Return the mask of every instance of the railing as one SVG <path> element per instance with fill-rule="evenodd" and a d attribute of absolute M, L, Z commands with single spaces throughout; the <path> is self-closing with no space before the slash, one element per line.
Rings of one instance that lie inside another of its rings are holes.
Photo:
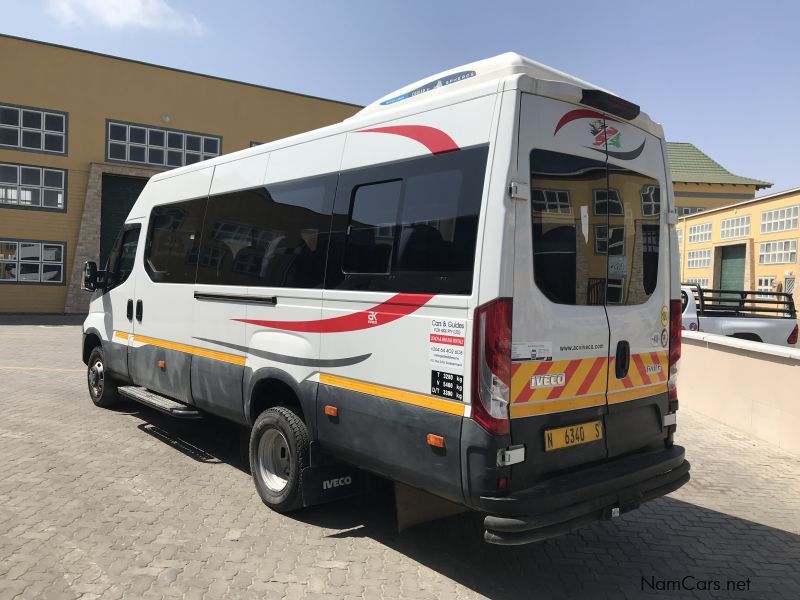
<path fill-rule="evenodd" d="M 694 291 L 699 316 L 727 316 L 750 317 L 755 316 L 796 319 L 797 313 L 791 293 L 779 292 L 770 292 L 747 290 L 731 290 L 704 288 L 695 284 L 683 283 L 682 285 L 691 287 Z"/>

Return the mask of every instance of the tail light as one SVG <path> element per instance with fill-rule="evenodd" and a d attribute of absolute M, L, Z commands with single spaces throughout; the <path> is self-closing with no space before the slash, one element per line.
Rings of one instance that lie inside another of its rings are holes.
<path fill-rule="evenodd" d="M 796 324 L 793 330 L 787 339 L 787 344 L 792 345 L 796 344 L 798 341 L 798 325 Z"/>
<path fill-rule="evenodd" d="M 672 299 L 670 303 L 669 343 L 668 366 L 668 400 L 677 400 L 677 383 L 678 363 L 681 356 L 681 331 L 682 327 L 681 308 L 681 300 L 677 299 Z"/>
<path fill-rule="evenodd" d="M 472 383 L 472 418 L 493 435 L 505 435 L 510 432 L 509 407 L 511 372 L 511 352 L 512 298 L 500 298 L 476 308 L 474 330 Z"/>

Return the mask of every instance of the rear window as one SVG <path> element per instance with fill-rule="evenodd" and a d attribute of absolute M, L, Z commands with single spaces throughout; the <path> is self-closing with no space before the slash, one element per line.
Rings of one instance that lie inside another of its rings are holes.
<path fill-rule="evenodd" d="M 546 297 L 555 303 L 572 305 L 637 304 L 645 302 L 657 287 L 660 255 L 661 227 L 661 204 L 659 183 L 650 177 L 597 160 L 543 150 L 533 150 L 530 157 L 531 183 L 531 210 L 534 281 Z"/>

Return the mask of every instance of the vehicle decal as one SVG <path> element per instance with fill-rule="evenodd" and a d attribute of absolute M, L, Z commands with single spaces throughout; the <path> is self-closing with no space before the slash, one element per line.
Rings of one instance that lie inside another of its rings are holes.
<path fill-rule="evenodd" d="M 318 359 L 290 356 L 266 351 L 258 349 L 201 337 L 196 337 L 196 339 L 219 345 L 272 361 L 301 366 L 320 367 L 339 367 L 355 365 L 368 359 L 372 354 L 370 353 L 351 357 L 331 359 Z"/>
<path fill-rule="evenodd" d="M 423 93 L 449 85 L 476 76 L 475 70 L 469 70 L 450 74 L 428 82 L 423 85 L 402 94 L 380 102 L 380 105 L 389 105 Z"/>
<path fill-rule="evenodd" d="M 464 416 L 465 405 L 460 402 L 442 399 L 418 393 L 400 389 L 326 373 L 320 373 L 320 380 L 322 384 L 375 396 L 459 416 Z"/>
<path fill-rule="evenodd" d="M 382 133 L 396 135 L 412 139 L 422 144 L 433 154 L 438 154 L 452 151 L 459 150 L 459 146 L 455 142 L 448 134 L 441 130 L 433 127 L 421 125 L 398 125 L 396 126 L 389 126 L 360 130 L 356 131 L 362 133 Z"/>
<path fill-rule="evenodd" d="M 574 109 L 564 114 L 559 120 L 554 130 L 554 136 L 567 124 L 579 119 L 595 119 L 589 125 L 588 131 L 592 138 L 592 145 L 584 147 L 607 155 L 612 158 L 629 161 L 638 158 L 642 153 L 646 144 L 646 137 L 639 146 L 631 150 L 612 150 L 608 147 L 622 148 L 622 131 L 608 124 L 609 122 L 622 123 L 621 121 L 597 111 L 588 109 Z"/>
<path fill-rule="evenodd" d="M 646 138 L 638 148 L 630 151 L 620 152 L 608 150 L 604 151 L 603 149 L 586 146 L 586 148 L 594 150 L 603 153 L 605 152 L 610 157 L 622 160 L 633 160 L 642 154 L 646 143 Z"/>
<path fill-rule="evenodd" d="M 556 126 L 553 135 L 555 136 L 562 127 L 569 123 L 578 119 L 583 119 L 590 118 L 616 122 L 621 122 L 613 117 L 609 117 L 597 111 L 589 109 L 576 109 L 568 112 L 561 117 Z"/>
<path fill-rule="evenodd" d="M 601 406 L 606 403 L 606 395 L 610 404 L 641 398 L 666 391 L 667 352 L 659 351 L 632 355 L 628 375 L 620 380 L 613 376 L 615 358 L 599 357 L 569 360 L 520 362 L 512 364 L 511 403 L 511 417 L 516 418 Z M 612 374 L 606 382 L 606 366 Z M 548 385 L 560 382 L 564 385 Z"/>
<path fill-rule="evenodd" d="M 312 333 L 339 333 L 363 330 L 389 323 L 413 313 L 433 298 L 434 294 L 418 294 L 398 293 L 387 300 L 368 309 L 353 313 L 325 319 L 305 321 L 280 321 L 253 319 L 232 319 L 232 320 L 269 328 L 288 331 Z"/>

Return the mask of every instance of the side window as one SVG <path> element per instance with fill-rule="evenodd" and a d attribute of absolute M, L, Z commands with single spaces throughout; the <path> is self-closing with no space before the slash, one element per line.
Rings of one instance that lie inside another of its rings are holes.
<path fill-rule="evenodd" d="M 394 292 L 467 294 L 471 292 L 476 247 L 477 231 L 487 154 L 487 149 L 482 147 L 365 169 L 347 175 L 340 186 L 342 194 L 337 202 L 338 219 L 326 285 L 332 288 Z"/>
<path fill-rule="evenodd" d="M 107 284 L 106 289 L 110 290 L 126 281 L 133 269 L 135 256 L 140 233 L 140 225 L 123 228 L 118 237 L 108 261 L 106 272 Z"/>
<path fill-rule="evenodd" d="M 145 268 L 152 281 L 163 283 L 194 283 L 198 259 L 198 251 L 200 234 L 206 202 L 206 197 L 192 200 L 157 206 L 151 211 L 145 256 Z"/>
<path fill-rule="evenodd" d="M 315 288 L 322 287 L 333 197 L 337 176 L 324 176 L 217 195 L 209 198 L 198 259 L 197 282 L 205 284 Z"/>

